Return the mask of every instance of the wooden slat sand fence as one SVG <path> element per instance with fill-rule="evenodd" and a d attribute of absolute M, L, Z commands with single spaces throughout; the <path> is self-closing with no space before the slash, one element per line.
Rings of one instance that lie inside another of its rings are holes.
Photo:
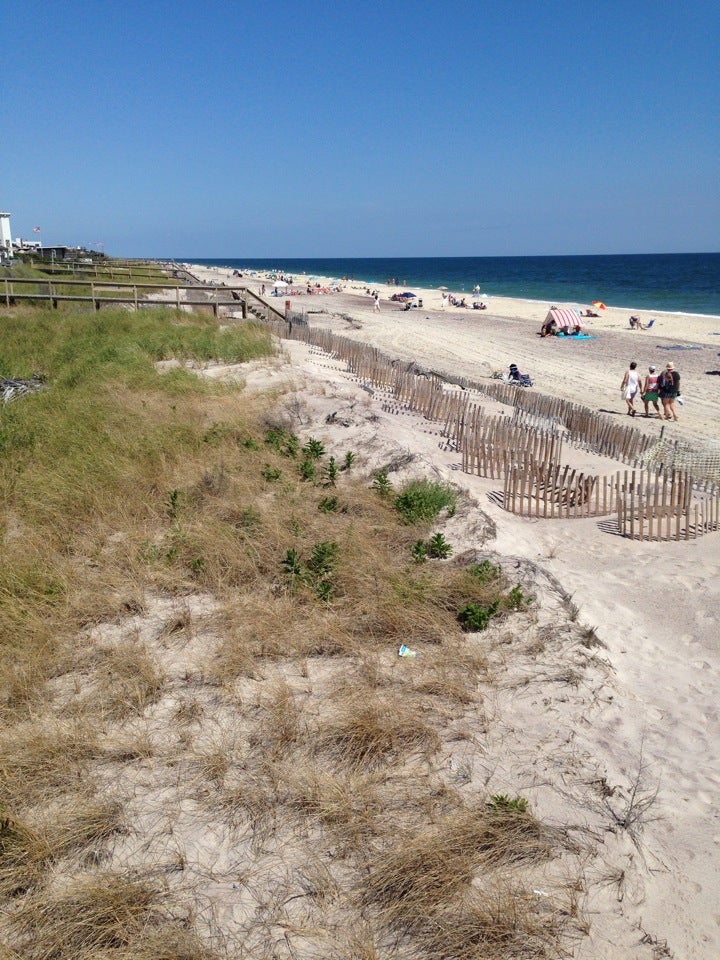
<path fill-rule="evenodd" d="M 698 485 L 688 473 L 680 471 L 659 474 L 650 470 L 619 471 L 609 476 L 595 476 L 574 470 L 570 466 L 538 461 L 529 457 L 522 459 L 506 459 L 503 498 L 503 508 L 520 516 L 569 519 L 607 516 L 617 513 L 619 534 L 633 539 L 662 541 L 691 539 L 720 530 L 720 487 L 705 483 Z"/>
<path fill-rule="evenodd" d="M 520 460 L 536 463 L 555 463 L 559 461 L 562 449 L 562 436 L 558 429 L 543 430 L 536 428 L 531 429 L 514 423 L 506 417 L 469 417 L 464 429 L 460 447 L 463 471 L 494 479 L 504 478 L 510 465 Z"/>
<path fill-rule="evenodd" d="M 583 405 L 553 397 L 516 385 L 491 380 L 486 382 L 469 382 L 468 386 L 503 403 L 511 404 L 531 417 L 554 421 L 568 430 L 568 441 L 578 448 L 627 463 L 638 463 L 647 449 L 655 443 L 654 438 L 646 436 L 630 425 L 622 426 L 609 417 Z"/>
<path fill-rule="evenodd" d="M 539 461 L 529 458 L 510 461 L 506 467 L 503 494 L 503 505 L 506 510 L 521 516 L 554 519 L 584 518 L 609 515 L 617 508 L 618 492 L 622 487 L 623 480 L 619 471 L 613 475 L 601 477 L 581 472 L 567 465 Z"/>
<path fill-rule="evenodd" d="M 632 539 L 645 540 L 689 540 L 720 529 L 720 488 L 710 483 L 696 484 L 688 472 L 672 470 L 668 473 L 654 474 L 648 471 L 639 471 L 635 482 L 636 471 L 632 471 L 633 482 L 619 495 L 617 504 L 618 526 L 621 534 Z"/>
<path fill-rule="evenodd" d="M 489 397 L 513 407 L 527 425 L 540 426 L 541 431 L 551 424 L 566 428 L 565 440 L 578 449 L 615 459 L 637 468 L 645 464 L 667 469 L 674 467 L 685 469 L 696 478 L 720 481 L 720 447 L 691 448 L 678 441 L 658 440 L 642 433 L 631 425 L 620 425 L 615 419 L 579 404 L 542 394 L 533 388 L 525 388 L 495 380 L 475 381 L 422 370 L 414 363 L 390 359 L 376 348 L 305 323 L 286 323 L 273 318 L 266 321 L 277 336 L 301 340 L 315 346 L 348 365 L 349 371 L 369 386 L 392 392 L 396 399 L 427 418 L 443 421 L 448 441 L 460 447 L 474 403 L 470 398 L 471 393 Z"/>

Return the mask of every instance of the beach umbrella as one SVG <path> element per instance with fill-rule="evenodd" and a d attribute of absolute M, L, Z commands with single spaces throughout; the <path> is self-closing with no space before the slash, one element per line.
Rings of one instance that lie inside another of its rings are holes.
<path fill-rule="evenodd" d="M 594 300 L 596 301 L 592 301 L 592 305 L 598 309 L 606 310 L 606 305 L 602 302 L 598 300 Z"/>
<path fill-rule="evenodd" d="M 273 283 L 274 288 L 285 288 L 287 285 L 284 281 L 280 280 L 274 282 L 274 285 Z"/>
<path fill-rule="evenodd" d="M 437 289 L 444 291 L 448 291 L 448 287 L 444 286 L 439 286 Z"/>

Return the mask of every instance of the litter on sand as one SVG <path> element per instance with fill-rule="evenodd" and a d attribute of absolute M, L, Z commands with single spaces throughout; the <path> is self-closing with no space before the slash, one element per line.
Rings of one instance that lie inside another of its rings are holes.
<path fill-rule="evenodd" d="M 404 643 L 400 647 L 398 652 L 400 657 L 409 658 L 417 658 L 417 652 L 408 648 Z"/>

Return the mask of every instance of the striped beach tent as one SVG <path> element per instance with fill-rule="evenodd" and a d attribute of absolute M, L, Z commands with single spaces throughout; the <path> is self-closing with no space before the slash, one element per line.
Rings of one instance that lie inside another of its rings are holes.
<path fill-rule="evenodd" d="M 569 328 L 573 329 L 578 326 L 583 327 L 582 319 L 575 310 L 567 308 L 558 308 L 554 307 L 549 310 L 545 320 L 545 324 L 549 324 L 553 319 L 559 331 L 560 330 L 566 330 Z"/>

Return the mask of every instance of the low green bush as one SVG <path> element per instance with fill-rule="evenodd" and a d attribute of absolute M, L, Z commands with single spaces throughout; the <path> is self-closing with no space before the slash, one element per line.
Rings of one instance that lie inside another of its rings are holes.
<path fill-rule="evenodd" d="M 463 630 L 469 632 L 481 631 L 487 628 L 490 621 L 496 614 L 500 605 L 500 599 L 495 599 L 487 606 L 474 602 L 470 602 L 464 605 L 457 614 L 457 618 Z"/>
<path fill-rule="evenodd" d="M 408 524 L 429 523 L 435 520 L 445 508 L 450 516 L 454 513 L 457 501 L 457 495 L 448 485 L 423 479 L 408 482 L 395 499 L 394 504 L 403 521 Z"/>

